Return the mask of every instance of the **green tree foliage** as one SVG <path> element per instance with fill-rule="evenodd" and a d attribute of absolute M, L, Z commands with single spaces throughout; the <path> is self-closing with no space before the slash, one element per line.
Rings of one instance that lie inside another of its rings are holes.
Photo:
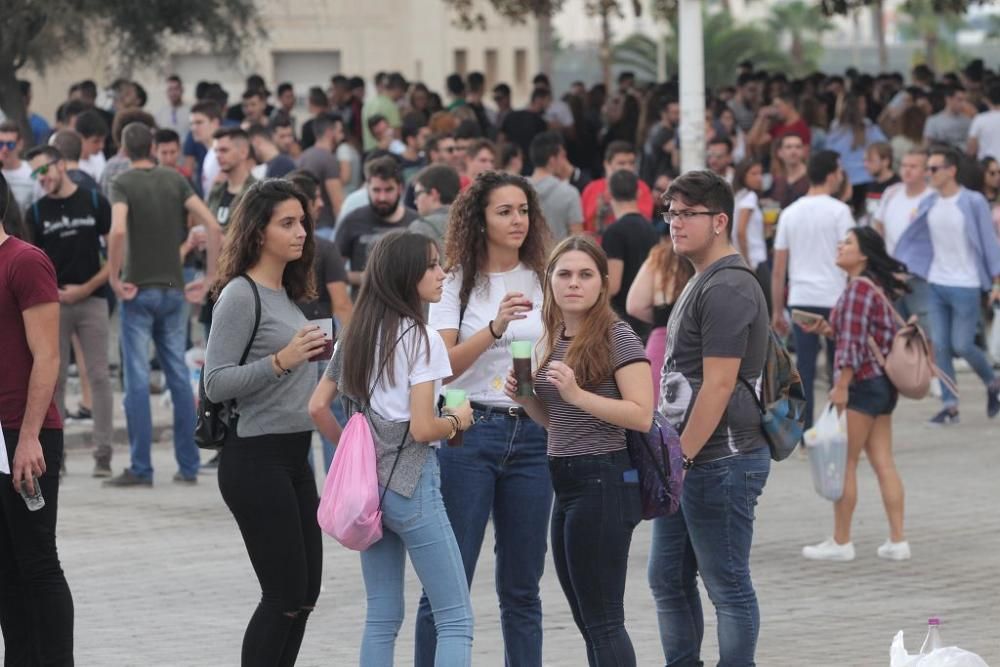
<path fill-rule="evenodd" d="M 823 15 L 815 4 L 808 3 L 803 0 L 792 0 L 794 1 L 772 5 L 771 14 L 767 21 L 767 26 L 774 35 L 788 38 L 790 56 L 792 64 L 792 74 L 802 76 L 814 70 L 822 53 L 822 47 L 819 40 L 823 33 L 832 29 L 832 22 Z"/>
<path fill-rule="evenodd" d="M 24 103 L 16 84 L 16 72 L 29 63 L 39 70 L 85 52 L 93 43 L 109 44 L 121 61 L 133 65 L 149 64 L 162 57 L 171 38 L 178 37 L 197 40 L 211 47 L 214 52 L 235 55 L 254 39 L 265 35 L 254 0 L 3 0 L 3 8 L 0 12 L 0 106 L 6 115 L 27 128 Z"/>
<path fill-rule="evenodd" d="M 738 63 L 747 59 L 752 60 L 757 67 L 770 70 L 787 71 L 790 67 L 790 59 L 777 45 L 773 35 L 766 29 L 749 24 L 737 23 L 728 12 L 705 13 L 703 20 L 705 82 L 708 87 L 718 87 L 732 84 Z M 617 44 L 614 51 L 615 64 L 635 70 L 639 75 L 654 79 L 657 71 L 656 44 L 654 40 L 644 35 L 634 34 Z M 667 39 L 666 50 L 668 76 L 678 74 L 678 28 L 676 20 L 671 23 L 671 37 Z"/>

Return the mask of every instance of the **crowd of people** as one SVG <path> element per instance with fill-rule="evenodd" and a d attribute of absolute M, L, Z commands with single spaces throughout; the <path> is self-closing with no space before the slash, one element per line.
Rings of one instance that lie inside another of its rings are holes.
<path fill-rule="evenodd" d="M 642 517 L 637 476 L 626 450 L 625 431 L 647 431 L 657 409 L 680 433 L 686 476 L 681 512 L 654 520 L 648 573 L 667 665 L 700 664 L 704 624 L 697 574 L 717 609 L 720 665 L 752 665 L 761 624 L 749 564 L 756 502 L 767 482 L 770 458 L 754 388 L 764 372 L 771 330 L 792 346 L 807 398 L 806 429 L 817 411 L 816 387 L 828 387 L 828 403 L 847 414 L 848 470 L 830 538 L 801 552 L 811 559 L 852 560 L 851 519 L 857 500 L 856 467 L 864 451 L 878 476 L 890 531 L 877 556 L 894 561 L 912 557 L 904 529 L 903 485 L 892 458 L 892 415 L 898 395 L 881 366 L 902 320 L 915 316 L 932 342 L 938 366 L 954 381 L 953 357 L 963 357 L 985 385 L 988 418 L 1000 414 L 1000 325 L 989 326 L 1000 300 L 1000 77 L 976 61 L 960 72 L 867 75 L 854 71 L 795 80 L 742 63 L 734 84 L 711 92 L 705 110 L 706 169 L 681 174 L 677 81 L 643 85 L 624 72 L 613 89 L 576 82 L 560 97 L 540 73 L 524 108 L 515 109 L 506 83 L 487 88 L 482 73 L 448 76 L 445 97 L 396 73 L 379 73 L 370 92 L 364 79 L 338 75 L 305 95 L 306 116 L 291 83 L 271 91 L 256 74 L 233 105 L 220 84 L 199 81 L 191 104 L 177 75 L 165 80 L 167 105 L 151 114 L 139 82 L 114 81 L 110 108 L 101 108 L 94 81 L 75 83 L 51 124 L 31 111 L 29 134 L 12 122 L 1 123 L 0 344 L 9 358 L 0 385 L 0 418 L 12 482 L 0 491 L 0 617 L 12 664 L 72 664 L 73 602 L 56 550 L 55 529 L 65 420 L 92 422 L 94 475 L 110 488 L 153 487 L 151 370 L 162 370 L 172 406 L 177 485 L 197 484 L 199 471 L 216 466 L 222 497 L 240 529 L 263 594 L 243 637 L 242 665 L 293 665 L 320 592 L 322 554 L 311 434 L 319 433 L 328 469 L 347 417 L 362 410 L 374 433 L 384 536 L 360 555 L 368 601 L 360 664 L 388 665 L 404 614 L 403 563 L 409 557 L 425 591 L 417 606 L 416 665 L 470 664 L 474 614 L 468 592 L 491 519 L 496 543 L 495 577 L 506 664 L 542 665 L 541 579 L 548 549 L 592 666 L 636 664 L 623 609 L 630 541 Z M 205 395 L 237 414 L 221 452 L 203 462 L 195 442 L 196 408 L 186 359 L 202 342 Z M 115 369 L 123 382 L 130 465 L 112 474 Z M 533 389 L 525 392 L 510 368 L 514 342 L 534 347 Z M 959 422 L 959 397 L 945 381 L 934 426 Z M 66 386 L 73 367 L 82 386 L 74 412 L 67 411 Z M 463 389 L 467 402 L 442 408 L 443 389 Z M 114 317 L 120 326 L 117 368 L 107 345 Z M 41 490 L 46 507 L 30 513 L 23 498 Z M 330 364 L 313 360 L 336 340 Z"/>

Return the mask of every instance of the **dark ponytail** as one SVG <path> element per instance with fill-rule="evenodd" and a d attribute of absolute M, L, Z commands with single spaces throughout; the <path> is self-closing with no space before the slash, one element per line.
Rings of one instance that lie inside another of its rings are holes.
<path fill-rule="evenodd" d="M 856 239 L 861 253 L 867 260 L 864 275 L 879 285 L 890 299 L 894 300 L 911 290 L 899 276 L 908 273 L 907 266 L 889 255 L 887 251 L 883 237 L 871 227 L 856 226 L 850 230 Z"/>

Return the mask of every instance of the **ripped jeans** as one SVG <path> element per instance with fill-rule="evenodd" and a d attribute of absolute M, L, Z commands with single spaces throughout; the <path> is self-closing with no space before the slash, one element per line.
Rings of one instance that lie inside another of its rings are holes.
<path fill-rule="evenodd" d="M 241 667 L 290 667 L 295 663 L 304 634 L 307 617 L 317 602 L 321 581 L 322 555 L 321 533 L 316 520 L 318 496 L 313 472 L 306 460 L 311 441 L 311 432 L 244 438 L 230 436 L 221 454 L 218 472 L 218 483 L 224 500 L 237 521 L 262 591 L 261 599 L 246 629 L 242 647 Z"/>

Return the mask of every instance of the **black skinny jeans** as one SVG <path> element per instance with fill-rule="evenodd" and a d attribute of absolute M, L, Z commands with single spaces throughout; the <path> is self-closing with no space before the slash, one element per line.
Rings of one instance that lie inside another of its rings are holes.
<path fill-rule="evenodd" d="M 321 536 L 316 517 L 318 498 L 314 475 L 307 461 L 312 432 L 244 438 L 231 436 L 222 451 L 218 472 L 219 487 L 224 500 L 236 519 L 262 590 L 261 600 L 246 629 L 242 647 L 242 667 L 284 667 L 294 665 L 301 645 L 308 615 L 316 604 L 321 584 L 322 552 Z"/>
<path fill-rule="evenodd" d="M 641 501 L 637 482 L 625 482 L 623 475 L 632 467 L 626 449 L 608 454 L 566 457 L 550 457 L 549 465 L 556 498 L 551 521 L 551 542 L 556 572 L 576 623 L 585 640 L 590 667 L 635 667 L 635 653 L 624 623 L 624 599 L 629 549 L 633 531 L 641 519 Z"/>
<path fill-rule="evenodd" d="M 20 494 L 13 488 L 11 475 L 0 475 L 0 601 L 0 619 L 5 647 L 4 664 L 8 667 L 64 667 L 73 665 L 73 643 L 74 609 L 72 596 L 59 561 L 56 543 L 56 528 L 60 469 L 63 457 L 63 432 L 59 429 L 43 429 L 39 437 L 47 469 L 39 481 L 45 505 L 41 510 L 30 512 Z M 3 430 L 11 471 L 19 435 L 17 430 Z"/>

